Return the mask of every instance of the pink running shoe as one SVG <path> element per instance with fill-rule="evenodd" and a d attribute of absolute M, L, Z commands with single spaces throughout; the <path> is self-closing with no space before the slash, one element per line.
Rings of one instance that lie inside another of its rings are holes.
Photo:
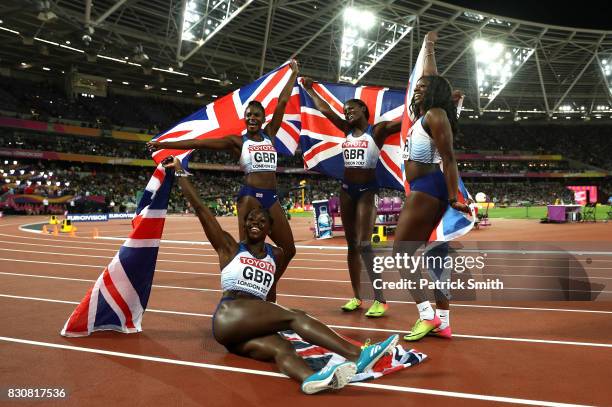
<path fill-rule="evenodd" d="M 436 328 L 429 332 L 427 335 L 432 336 L 434 336 L 447 339 L 452 339 L 452 334 L 450 325 L 443 329 L 437 328 Z"/>

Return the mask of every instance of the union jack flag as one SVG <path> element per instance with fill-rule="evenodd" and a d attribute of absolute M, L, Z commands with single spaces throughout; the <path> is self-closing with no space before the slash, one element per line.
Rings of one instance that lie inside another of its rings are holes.
<path fill-rule="evenodd" d="M 175 175 L 159 165 L 147 185 L 138 205 L 136 216 L 132 221 L 132 231 L 118 252 L 68 319 L 60 334 L 69 337 L 85 336 L 99 330 L 113 330 L 127 333 L 140 332 L 142 319 L 150 294 L 157 256 L 164 225 L 170 192 Z"/>
<path fill-rule="evenodd" d="M 383 121 L 402 120 L 401 132 L 388 137 L 384 143 L 376 170 L 378 184 L 382 187 L 403 190 L 408 194 L 410 189 L 405 179 L 401 151 L 415 118 L 407 107 L 413 95 L 416 83 L 423 74 L 425 52 L 423 43 L 405 93 L 380 87 L 341 85 L 325 83 L 315 83 L 312 88 L 338 115 L 343 116 L 343 102 L 349 99 L 356 98 L 365 102 L 370 113 L 369 123 L 373 125 Z M 318 111 L 309 95 L 302 89 L 301 95 L 302 129 L 300 141 L 304 157 L 305 168 L 320 172 L 338 179 L 342 179 L 344 168 L 341 145 L 346 136 Z M 449 206 L 439 224 L 430 237 L 430 241 L 448 241 L 469 232 L 473 226 L 473 220 Z M 463 202 L 470 196 L 461 179 L 459 179 L 458 201 Z"/>
<path fill-rule="evenodd" d="M 356 375 L 352 378 L 351 382 L 358 382 L 375 379 L 416 365 L 422 363 L 427 357 L 427 355 L 414 349 L 406 350 L 401 345 L 397 345 L 390 353 L 384 356 L 376 362 L 372 368 Z M 281 335 L 291 342 L 296 351 L 296 353 L 304 359 L 311 369 L 318 371 L 329 365 L 335 365 L 345 362 L 345 358 L 322 347 L 307 342 L 293 331 L 282 331 Z M 364 344 L 347 337 L 343 338 L 358 346 L 362 346 Z"/>
<path fill-rule="evenodd" d="M 301 89 L 301 109 L 302 129 L 300 142 L 304 158 L 305 168 L 326 174 L 338 179 L 342 179 L 344 168 L 341 145 L 345 140 L 345 134 L 335 126 L 317 110 L 312 99 L 305 91 Z M 369 121 L 371 125 L 384 121 L 393 121 L 402 119 L 404 94 L 400 91 L 395 91 L 379 87 L 343 85 L 324 83 L 315 83 L 312 88 L 323 99 L 327 102 L 335 113 L 343 117 L 343 101 L 354 98 L 364 100 L 370 113 Z M 381 152 L 380 159 L 377 166 L 377 179 L 380 186 L 396 189 L 403 189 L 401 165 L 400 134 L 398 133 L 387 138 Z"/>
<path fill-rule="evenodd" d="M 234 91 L 211 103 L 187 117 L 168 130 L 159 134 L 153 140 L 163 142 L 197 139 L 218 138 L 233 134 L 238 135 L 245 133 L 244 114 L 247 104 L 253 100 L 259 101 L 265 106 L 266 124 L 271 119 L 278 102 L 278 97 L 291 75 L 291 69 L 287 63 L 250 84 Z M 301 130 L 300 119 L 299 90 L 295 86 L 287 104 L 282 124 L 275 138 L 275 147 L 280 154 L 293 155 L 297 148 Z M 187 160 L 193 150 L 182 150 L 162 149 L 153 153 L 153 158 L 157 164 L 171 155 L 181 158 L 185 167 Z"/>

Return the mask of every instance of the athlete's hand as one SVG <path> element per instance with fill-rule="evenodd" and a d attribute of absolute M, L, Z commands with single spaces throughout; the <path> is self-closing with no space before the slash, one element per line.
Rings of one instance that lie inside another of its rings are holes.
<path fill-rule="evenodd" d="M 178 158 L 173 156 L 170 156 L 165 159 L 162 162 L 163 167 L 167 169 L 172 169 L 174 170 L 176 174 L 182 174 L 184 171 L 181 162 Z"/>
<path fill-rule="evenodd" d="M 297 75 L 299 72 L 299 67 L 298 63 L 296 59 L 291 59 L 290 64 L 291 69 L 294 75 Z"/>
<path fill-rule="evenodd" d="M 458 202 L 459 201 L 455 201 L 449 206 L 454 209 L 464 213 L 469 214 L 471 213 L 471 209 L 470 208 L 467 204 Z"/>
<path fill-rule="evenodd" d="M 308 77 L 303 77 L 303 84 L 304 88 L 308 90 L 312 90 L 313 85 L 313 81 L 312 78 Z"/>
<path fill-rule="evenodd" d="M 146 147 L 149 152 L 152 152 L 162 149 L 162 145 L 163 143 L 155 141 L 150 141 L 146 143 Z"/>
<path fill-rule="evenodd" d="M 428 42 L 434 43 L 438 40 L 438 36 L 437 32 L 433 31 L 431 31 L 426 34 L 425 41 Z"/>
<path fill-rule="evenodd" d="M 460 90 L 454 90 L 451 97 L 453 102 L 453 104 L 457 106 L 460 100 L 465 96 L 463 92 Z"/>

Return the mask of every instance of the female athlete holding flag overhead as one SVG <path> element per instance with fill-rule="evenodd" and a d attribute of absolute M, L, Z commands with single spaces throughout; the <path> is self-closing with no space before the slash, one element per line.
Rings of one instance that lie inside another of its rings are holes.
<path fill-rule="evenodd" d="M 304 78 L 304 87 L 313 100 L 317 109 L 339 129 L 347 135 L 342 145 L 344 168 L 340 197 L 341 217 L 348 248 L 347 260 L 354 296 L 341 309 L 345 311 L 353 311 L 361 307 L 360 283 L 361 259 L 364 262 L 370 281 L 374 282 L 373 261 L 374 256 L 370 240 L 376 217 L 375 195 L 379 191 L 376 179 L 376 169 L 382 147 L 386 138 L 390 135 L 400 131 L 401 121 L 384 121 L 371 126 L 369 122 L 369 111 L 367 106 L 361 99 L 351 99 L 345 102 L 343 108 L 345 118 L 340 117 L 313 89 L 313 81 L 309 78 Z M 382 317 L 388 308 L 382 290 L 373 287 L 375 300 L 365 315 L 369 317 Z"/>
<path fill-rule="evenodd" d="M 178 158 L 168 157 L 164 167 L 174 169 L 179 178 L 178 182 L 186 198 L 193 207 L 211 244 L 218 254 L 221 272 L 222 297 L 213 316 L 212 326 L 214 338 L 232 353 L 262 361 L 275 361 L 280 371 L 301 382 L 302 391 L 308 395 L 330 389 L 338 389 L 348 384 L 354 375 L 370 369 L 383 356 L 394 348 L 398 340 L 398 335 L 393 335 L 383 342 L 368 346 L 363 349 L 344 339 L 322 323 L 299 310 L 285 308 L 265 300 L 273 283 L 276 266 L 284 263 L 284 251 L 264 242 L 273 224 L 273 219 L 265 208 L 254 208 L 245 213 L 242 224 L 244 239 L 238 242 L 228 233 L 222 229 L 215 217 L 201 201 L 191 183 L 183 175 L 184 171 Z M 296 352 L 292 344 L 278 333 L 286 330 L 293 330 L 305 340 L 315 345 L 321 346 L 344 357 L 348 361 L 335 365 L 329 365 L 315 373 Z"/>
<path fill-rule="evenodd" d="M 280 128 L 289 98 L 299 71 L 297 61 L 292 60 L 290 64 L 292 72 L 291 76 L 279 96 L 278 102 L 271 120 L 263 130 L 262 127 L 265 120 L 265 109 L 259 101 L 252 100 L 247 106 L 245 113 L 246 134 L 242 136 L 238 135 L 229 135 L 222 138 L 189 140 L 172 142 L 160 142 L 152 141 L 147 143 L 147 147 L 151 150 L 164 149 L 179 149 L 183 150 L 196 149 L 223 150 L 229 151 L 240 157 L 240 164 L 245 173 L 245 184 L 239 191 L 237 206 L 240 238 L 244 239 L 244 224 L 245 214 L 256 208 L 262 207 L 270 211 L 274 224 L 270 232 L 270 237 L 284 252 L 284 262 L 280 264 L 276 273 L 274 284 L 269 293 L 268 300 L 276 302 L 276 285 L 296 251 L 292 231 L 285 214 L 278 200 L 276 172 L 277 164 L 277 155 L 274 145 L 274 138 Z"/>
<path fill-rule="evenodd" d="M 415 119 L 404 145 L 402 156 L 404 163 L 406 180 L 411 188 L 401 212 L 395 235 L 394 252 L 403 252 L 412 256 L 420 246 L 426 244 L 448 207 L 467 213 L 471 212 L 466 204 L 458 202 L 458 171 L 453 149 L 453 135 L 458 134 L 457 99 L 459 95 L 453 93 L 450 83 L 445 78 L 438 76 L 434 54 L 434 44 L 437 39 L 437 33 L 428 33 L 425 42 L 424 68 L 423 75 L 417 82 L 409 108 Z M 430 333 L 447 338 L 451 337 L 448 299 L 436 295 L 438 308 L 435 312 L 423 291 L 417 285 L 410 292 L 417 305 L 420 316 L 410 333 L 403 338 L 410 341 L 418 340 Z M 419 280 L 421 270 L 401 271 L 403 277 L 415 281 Z M 445 171 L 441 171 L 440 164 Z"/>

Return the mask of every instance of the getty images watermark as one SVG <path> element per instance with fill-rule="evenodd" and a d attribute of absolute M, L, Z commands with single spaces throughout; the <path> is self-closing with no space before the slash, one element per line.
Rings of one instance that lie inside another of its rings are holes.
<path fill-rule="evenodd" d="M 373 271 L 379 276 L 373 280 L 373 288 L 387 290 L 426 289 L 436 289 L 441 291 L 469 289 L 488 290 L 499 290 L 504 288 L 504 282 L 498 278 L 479 281 L 473 278 L 465 280 L 451 280 L 450 276 L 452 272 L 460 273 L 476 271 L 482 271 L 485 266 L 486 254 L 475 256 L 450 255 L 440 256 L 426 253 L 412 256 L 405 253 L 398 253 L 391 256 L 374 256 Z M 431 280 L 427 278 L 416 278 L 415 273 L 418 269 L 431 272 L 438 270 L 437 278 Z M 384 281 L 381 274 L 387 271 L 398 272 L 402 278 L 398 281 Z"/>

